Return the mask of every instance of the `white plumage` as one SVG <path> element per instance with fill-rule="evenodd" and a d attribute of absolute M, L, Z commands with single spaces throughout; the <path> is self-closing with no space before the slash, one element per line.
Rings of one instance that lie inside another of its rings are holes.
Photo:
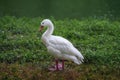
<path fill-rule="evenodd" d="M 54 26 L 52 22 L 48 19 L 44 19 L 41 23 L 40 31 L 41 29 L 42 31 L 43 27 L 47 27 L 46 33 L 45 31 L 44 34 L 43 33 L 41 40 L 42 38 L 42 41 L 47 48 L 48 52 L 54 56 L 54 57 L 59 59 L 68 60 L 72 61 L 77 64 L 81 64 L 82 63 L 84 58 L 80 52 L 73 46 L 71 42 L 70 42 L 66 39 L 62 37 L 58 36 L 56 36 L 52 35 L 52 34 L 54 30 Z"/>

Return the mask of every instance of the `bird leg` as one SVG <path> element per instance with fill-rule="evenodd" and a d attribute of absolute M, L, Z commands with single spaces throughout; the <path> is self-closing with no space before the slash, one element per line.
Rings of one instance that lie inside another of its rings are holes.
<path fill-rule="evenodd" d="M 58 62 L 60 61 L 57 59 L 55 59 L 55 66 L 50 67 L 49 70 L 52 71 L 57 71 L 64 70 L 64 60 L 62 60 L 62 64 Z"/>
<path fill-rule="evenodd" d="M 64 70 L 64 60 L 62 60 L 62 64 L 60 64 L 58 59 L 55 60 L 56 64 L 55 67 L 57 71 L 62 70 Z"/>
<path fill-rule="evenodd" d="M 62 60 L 62 70 L 64 70 L 64 60 Z"/>
<path fill-rule="evenodd" d="M 55 66 L 56 70 L 59 70 L 58 65 L 58 60 L 55 60 L 56 64 L 56 68 Z"/>
<path fill-rule="evenodd" d="M 55 67 L 57 71 L 62 70 L 63 70 L 63 65 L 59 63 L 59 60 L 57 58 Z"/>
<path fill-rule="evenodd" d="M 60 64 L 58 59 L 55 59 L 55 65 L 50 67 L 51 68 L 47 68 L 51 71 L 56 71 L 63 70 L 62 65 L 63 64 Z"/>

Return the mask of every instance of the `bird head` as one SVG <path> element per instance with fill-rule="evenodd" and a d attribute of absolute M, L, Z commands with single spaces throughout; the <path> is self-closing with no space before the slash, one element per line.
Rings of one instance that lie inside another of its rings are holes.
<path fill-rule="evenodd" d="M 46 27 L 50 26 L 52 22 L 50 22 L 52 21 L 48 19 L 44 19 L 41 23 L 40 26 L 40 30 L 38 31 L 42 31 L 44 27 Z"/>

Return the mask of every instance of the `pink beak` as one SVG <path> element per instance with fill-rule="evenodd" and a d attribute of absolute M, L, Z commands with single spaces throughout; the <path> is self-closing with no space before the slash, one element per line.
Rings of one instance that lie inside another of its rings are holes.
<path fill-rule="evenodd" d="M 40 31 L 41 32 L 43 30 L 44 26 L 40 26 L 39 32 Z"/>

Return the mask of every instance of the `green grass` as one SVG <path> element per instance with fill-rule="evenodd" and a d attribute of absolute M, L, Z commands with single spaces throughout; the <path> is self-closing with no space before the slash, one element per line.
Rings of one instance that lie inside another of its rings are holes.
<path fill-rule="evenodd" d="M 71 62 L 66 62 L 65 70 L 66 68 L 66 70 L 58 72 L 48 72 L 47 68 L 52 62 L 54 58 L 48 53 L 46 48 L 42 43 L 40 39 L 42 34 L 45 30 L 42 33 L 38 32 L 38 31 L 40 24 L 40 22 L 44 19 L 39 17 L 35 18 L 30 18 L 24 17 L 18 18 L 11 16 L 5 16 L 0 18 L 0 79 L 3 80 L 39 80 L 70 80 L 68 79 L 75 80 L 119 80 L 120 78 L 120 25 L 120 20 L 112 21 L 106 18 L 102 19 L 89 18 L 80 20 L 72 19 L 57 20 L 53 18 L 51 18 L 51 19 L 55 25 L 55 28 L 54 35 L 57 35 L 62 36 L 71 41 L 76 48 L 81 51 L 85 58 L 84 63 L 79 66 Z"/>

